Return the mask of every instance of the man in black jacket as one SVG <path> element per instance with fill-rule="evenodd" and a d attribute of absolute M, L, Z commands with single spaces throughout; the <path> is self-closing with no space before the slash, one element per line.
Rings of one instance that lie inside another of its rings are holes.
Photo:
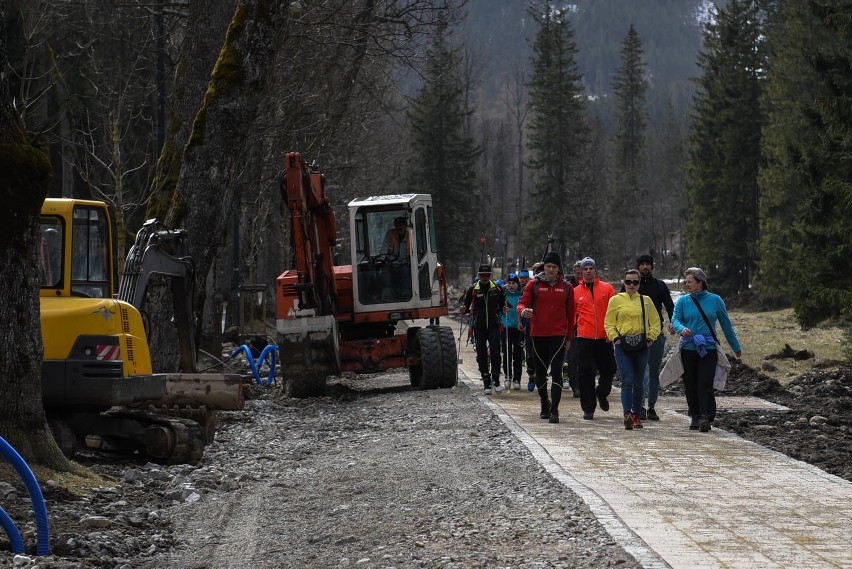
<path fill-rule="evenodd" d="M 503 389 L 500 384 L 501 352 L 500 313 L 506 314 L 508 310 L 506 303 L 505 294 L 502 289 L 490 280 L 491 274 L 491 266 L 486 264 L 479 267 L 479 281 L 468 289 L 459 308 L 461 314 L 472 312 L 474 316 L 474 322 L 473 326 L 478 367 L 481 374 L 484 386 L 484 394 L 492 394 L 492 385 L 495 392 L 499 394 Z M 490 371 L 489 368 L 489 354 L 490 356 Z"/>
<path fill-rule="evenodd" d="M 653 256 L 645 254 L 638 257 L 637 262 L 637 268 L 640 273 L 640 280 L 639 293 L 650 297 L 659 314 L 661 325 L 661 332 L 650 348 L 648 368 L 646 369 L 644 381 L 648 402 L 648 407 L 645 413 L 640 413 L 640 419 L 660 420 L 654 408 L 659 395 L 659 378 L 662 358 L 665 352 L 665 329 L 673 334 L 673 329 L 670 321 L 674 310 L 674 306 L 668 286 L 661 280 L 652 276 L 654 261 Z M 669 321 L 666 326 L 662 313 L 662 307 L 665 307 Z"/>

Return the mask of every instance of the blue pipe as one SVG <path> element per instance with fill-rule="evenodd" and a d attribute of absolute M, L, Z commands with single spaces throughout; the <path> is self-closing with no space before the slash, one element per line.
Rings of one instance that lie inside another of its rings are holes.
<path fill-rule="evenodd" d="M 11 517 L 0 507 L 0 523 L 5 531 L 10 540 L 12 553 L 17 554 L 22 554 L 25 552 L 22 538 L 18 529 Z"/>
<path fill-rule="evenodd" d="M 233 357 L 239 353 L 244 352 L 257 384 L 265 386 L 273 385 L 276 362 L 276 354 L 278 351 L 278 346 L 271 344 L 264 347 L 256 361 L 254 359 L 248 346 L 244 344 L 234 350 L 229 357 Z M 260 376 L 258 369 L 264 362 L 268 354 L 270 355 L 269 372 L 267 379 L 263 380 Z"/>
<path fill-rule="evenodd" d="M 13 447 L 4 439 L 0 436 L 0 453 L 13 467 L 24 482 L 29 494 L 32 503 L 36 521 L 37 539 L 37 555 L 42 556 L 49 555 L 49 534 L 48 515 L 43 495 L 36 479 L 28 465 Z"/>

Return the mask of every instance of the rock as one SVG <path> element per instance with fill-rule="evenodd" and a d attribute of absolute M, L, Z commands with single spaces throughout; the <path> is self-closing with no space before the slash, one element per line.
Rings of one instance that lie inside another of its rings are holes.
<path fill-rule="evenodd" d="M 27 567 L 35 561 L 32 558 L 25 555 L 18 554 L 13 557 L 13 567 Z"/>
<path fill-rule="evenodd" d="M 80 524 L 84 527 L 91 529 L 98 528 L 105 528 L 110 526 L 114 523 L 112 520 L 104 516 L 96 515 L 85 515 L 80 520 Z"/>
<path fill-rule="evenodd" d="M 811 426 L 815 426 L 825 424 L 828 420 L 828 418 L 824 416 L 819 415 L 815 415 L 810 419 L 809 423 Z"/>

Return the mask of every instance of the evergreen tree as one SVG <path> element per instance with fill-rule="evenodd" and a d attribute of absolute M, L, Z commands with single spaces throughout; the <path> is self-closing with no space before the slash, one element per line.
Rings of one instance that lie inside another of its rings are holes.
<path fill-rule="evenodd" d="M 584 147 L 588 138 L 588 129 L 583 98 L 583 89 L 576 59 L 578 51 L 574 38 L 574 29 L 568 18 L 568 12 L 559 9 L 549 0 L 544 0 L 530 7 L 529 12 L 538 27 L 533 47 L 532 70 L 529 86 L 530 123 L 528 144 L 534 180 L 530 195 L 533 215 L 527 229 L 526 242 L 528 250 L 542 250 L 546 235 L 552 234 L 556 245 L 562 255 L 580 241 L 580 223 L 584 184 L 580 174 L 584 157 Z"/>
<path fill-rule="evenodd" d="M 773 51 L 773 64 L 763 100 L 767 111 L 767 124 L 764 130 L 763 147 L 766 164 L 760 175 L 761 201 L 761 221 L 759 290 L 767 298 L 791 302 L 800 323 L 808 327 L 839 313 L 852 314 L 852 295 L 849 284 L 852 272 L 849 260 L 852 254 L 852 166 L 848 158 L 848 149 L 852 143 L 852 110 L 848 104 L 852 95 L 852 40 L 852 2 L 847 0 L 828 6 L 816 3 L 786 3 L 778 26 L 771 31 L 769 38 Z"/>
<path fill-rule="evenodd" d="M 649 204 L 645 163 L 645 142 L 648 119 L 646 100 L 648 85 L 641 41 L 632 24 L 622 44 L 621 57 L 621 66 L 616 72 L 613 83 L 617 103 L 615 149 L 615 165 L 618 179 L 616 189 L 621 199 L 612 201 L 612 218 L 616 222 L 613 227 L 617 232 L 615 243 L 618 252 L 628 261 L 638 252 L 648 252 L 652 247 L 650 219 L 638 224 L 636 214 L 636 204 Z"/>
<path fill-rule="evenodd" d="M 472 223 L 480 206 L 477 202 L 475 167 L 480 150 L 469 136 L 465 135 L 465 125 L 469 112 L 465 110 L 463 85 L 459 73 L 460 58 L 457 52 L 449 43 L 447 25 L 440 25 L 433 34 L 426 56 L 426 66 L 423 85 L 415 99 L 411 101 L 407 114 L 409 122 L 411 159 L 409 166 L 407 190 L 418 193 L 430 193 L 433 199 L 440 260 L 452 270 L 451 262 L 475 262 L 477 244 L 475 238 L 476 224 Z"/>
<path fill-rule="evenodd" d="M 705 27 L 704 50 L 699 54 L 698 63 L 704 74 L 697 80 L 698 90 L 694 98 L 693 129 L 690 139 L 688 175 L 689 219 L 685 228 L 690 264 L 701 266 L 707 273 L 715 291 L 725 295 L 735 295 L 749 290 L 755 262 L 758 218 L 757 174 L 760 162 L 760 133 L 764 120 L 759 103 L 762 75 L 766 67 L 759 11 L 754 0 L 732 0 Z"/>

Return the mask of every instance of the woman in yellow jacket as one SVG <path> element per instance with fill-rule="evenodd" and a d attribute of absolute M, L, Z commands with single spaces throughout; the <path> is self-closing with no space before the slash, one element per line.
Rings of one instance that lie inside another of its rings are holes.
<path fill-rule="evenodd" d="M 651 298 L 639 294 L 640 275 L 638 270 L 632 269 L 625 272 L 624 284 L 626 292 L 621 292 L 609 300 L 604 325 L 608 338 L 613 342 L 616 362 L 621 378 L 621 400 L 623 408 L 625 429 L 642 428 L 639 412 L 643 402 L 644 389 L 643 378 L 649 355 L 649 347 L 659 335 L 661 328 L 659 316 Z"/>

